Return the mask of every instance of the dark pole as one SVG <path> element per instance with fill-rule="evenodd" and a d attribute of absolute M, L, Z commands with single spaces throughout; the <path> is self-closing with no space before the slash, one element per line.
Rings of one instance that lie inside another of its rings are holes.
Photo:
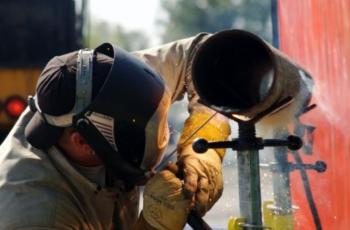
<path fill-rule="evenodd" d="M 271 0 L 271 14 L 272 32 L 273 37 L 272 35 L 273 40 L 272 42 L 275 48 L 279 48 L 280 44 L 279 43 L 279 36 L 278 19 L 278 0 Z"/>
<path fill-rule="evenodd" d="M 246 223 L 247 225 L 245 229 L 255 229 L 247 226 L 262 227 L 261 199 L 260 182 L 259 150 L 257 148 L 251 147 L 253 148 L 242 150 L 238 150 L 237 153 L 238 168 L 239 186 L 240 210 L 240 215 L 246 218 Z M 239 140 L 246 143 L 250 142 L 255 139 L 255 124 L 249 124 L 239 123 Z"/>
<path fill-rule="evenodd" d="M 290 180 L 289 176 L 290 170 L 289 171 L 288 152 L 288 147 L 284 146 L 274 148 L 274 154 L 275 162 L 271 164 L 272 176 L 273 183 L 274 199 L 274 205 L 279 214 L 284 215 L 290 214 L 292 211 L 291 193 L 290 188 Z M 284 140 L 288 137 L 288 133 L 286 129 L 281 129 L 276 132 L 276 138 L 281 136 Z"/>

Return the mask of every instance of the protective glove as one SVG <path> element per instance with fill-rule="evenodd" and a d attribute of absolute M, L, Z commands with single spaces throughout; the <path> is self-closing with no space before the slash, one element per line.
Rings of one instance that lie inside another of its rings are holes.
<path fill-rule="evenodd" d="M 191 144 L 183 149 L 182 155 L 179 161 L 178 160 L 179 167 L 183 169 L 184 183 L 184 191 L 187 198 L 192 198 L 193 203 L 192 204 L 202 217 L 214 204 L 217 200 L 221 197 L 223 189 L 223 177 L 222 172 L 221 159 L 215 150 L 209 149 L 206 153 L 200 154 L 195 153 L 192 149 Z"/>
<path fill-rule="evenodd" d="M 179 230 L 184 228 L 190 208 L 190 199 L 185 198 L 182 181 L 172 172 L 168 170 L 163 170 L 155 175 L 152 179 L 148 181 L 145 187 L 144 194 L 142 217 L 149 225 L 158 230 Z M 149 230 L 153 228 L 145 228 Z"/>
<path fill-rule="evenodd" d="M 193 204 L 192 204 L 200 215 L 204 215 L 222 195 L 223 187 L 222 164 L 222 160 L 225 153 L 225 149 L 210 149 L 206 152 L 202 154 L 195 153 L 192 148 L 191 144 L 195 138 L 203 138 L 209 141 L 221 141 L 226 140 L 230 133 L 230 128 L 226 119 L 218 115 L 197 132 L 195 135 L 192 135 L 195 130 L 204 123 L 205 123 L 212 114 L 208 113 L 194 113 L 186 120 L 183 132 L 178 145 L 178 164 L 181 171 L 182 168 L 184 181 L 184 190 L 186 197 L 193 199 Z M 188 140 L 188 136 L 192 137 Z"/>

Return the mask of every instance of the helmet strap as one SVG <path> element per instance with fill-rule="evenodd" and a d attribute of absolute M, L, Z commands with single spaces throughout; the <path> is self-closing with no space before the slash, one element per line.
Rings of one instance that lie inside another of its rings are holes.
<path fill-rule="evenodd" d="M 141 180 L 145 178 L 147 172 L 134 166 L 127 161 L 121 156 L 120 152 L 115 150 L 106 139 L 91 122 L 88 118 L 85 117 L 84 113 L 81 113 L 74 117 L 73 122 L 74 126 L 77 130 L 86 140 L 96 152 L 106 167 L 117 179 L 121 179 L 124 183 L 126 189 L 131 189 Z"/>

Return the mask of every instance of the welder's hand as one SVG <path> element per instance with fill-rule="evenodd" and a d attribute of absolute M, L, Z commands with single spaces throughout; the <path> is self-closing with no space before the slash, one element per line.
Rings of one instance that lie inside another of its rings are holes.
<path fill-rule="evenodd" d="M 148 181 L 145 187 L 144 194 L 143 209 L 142 214 L 147 223 L 156 229 L 161 230 L 165 229 L 172 230 L 179 230 L 184 228 L 190 208 L 190 199 L 186 198 L 183 192 L 183 185 L 181 180 L 171 171 L 167 170 L 163 170 L 155 175 L 153 178 Z"/>
<path fill-rule="evenodd" d="M 183 172 L 184 184 L 184 190 L 186 197 L 194 199 L 194 204 L 195 208 L 200 215 L 204 215 L 214 204 L 220 197 L 222 193 L 223 189 L 223 179 L 222 172 L 221 159 L 219 155 L 215 150 L 211 149 L 204 153 L 200 154 L 194 152 L 190 144 L 182 149 L 182 151 L 179 157 L 178 164 L 181 171 L 181 168 Z"/>

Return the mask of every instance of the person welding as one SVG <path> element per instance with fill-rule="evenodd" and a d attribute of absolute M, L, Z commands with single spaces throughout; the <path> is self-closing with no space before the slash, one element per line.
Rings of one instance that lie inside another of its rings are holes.
<path fill-rule="evenodd" d="M 213 115 L 214 111 L 198 103 L 198 98 L 191 80 L 191 66 L 197 50 L 211 35 L 204 32 L 193 37 L 180 40 L 153 48 L 130 53 L 109 43 L 105 43 L 93 50 L 80 50 L 54 57 L 49 61 L 39 77 L 35 96 L 28 99 L 28 106 L 0 147 L 0 229 L 88 229 L 93 230 L 104 229 L 183 229 L 189 212 L 194 209 L 201 215 L 205 214 L 221 196 L 223 188 L 222 168 L 221 164 L 225 153 L 224 149 L 210 149 L 203 154 L 196 154 L 192 149 L 191 144 L 195 138 L 200 137 L 210 140 L 226 140 L 230 132 L 228 121 L 221 115 L 217 115 L 198 131 L 197 129 Z M 161 160 L 169 138 L 167 115 L 170 105 L 177 100 L 181 99 L 186 92 L 188 97 L 190 114 L 185 123 L 177 148 L 178 160 L 177 165 L 170 165 L 159 173 L 154 170 Z M 139 189 L 140 185 L 145 185 L 142 211 L 139 215 Z"/>

